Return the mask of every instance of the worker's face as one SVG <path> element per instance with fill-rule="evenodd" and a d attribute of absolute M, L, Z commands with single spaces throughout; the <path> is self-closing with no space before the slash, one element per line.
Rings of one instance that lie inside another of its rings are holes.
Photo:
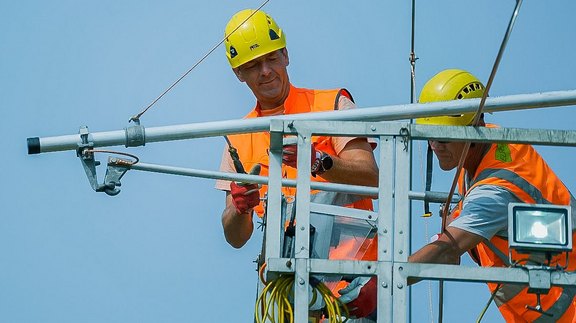
<path fill-rule="evenodd" d="M 462 153 L 466 144 L 465 142 L 455 142 L 433 141 L 429 141 L 429 143 L 436 156 L 438 159 L 440 168 L 447 171 L 453 169 L 457 167 Z"/>
<path fill-rule="evenodd" d="M 271 109 L 282 105 L 288 95 L 290 86 L 288 77 L 287 68 L 289 62 L 287 50 L 284 48 L 270 53 L 246 63 L 233 70 L 240 81 L 245 82 L 252 91 L 263 109 Z"/>

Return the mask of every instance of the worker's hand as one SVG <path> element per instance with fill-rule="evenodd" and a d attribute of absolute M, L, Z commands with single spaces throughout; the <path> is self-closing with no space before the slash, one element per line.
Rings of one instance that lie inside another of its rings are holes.
<path fill-rule="evenodd" d="M 259 188 L 258 184 L 254 184 L 242 183 L 231 182 L 230 186 L 232 198 L 233 203 L 239 213 L 242 214 L 246 213 L 260 203 L 260 197 Z M 253 175 L 259 175 L 261 168 L 261 164 L 257 164 L 251 169 L 250 174 Z"/>
<path fill-rule="evenodd" d="M 340 296 L 339 300 L 347 306 L 351 318 L 363 318 L 375 313 L 377 304 L 377 291 L 376 289 L 377 277 L 357 277 L 346 287 L 340 290 L 339 289 Z"/>
<path fill-rule="evenodd" d="M 312 287 L 312 281 L 310 286 L 308 290 L 309 308 L 310 311 L 321 311 L 326 305 L 322 295 L 317 289 Z M 294 304 L 294 291 L 293 291 L 288 295 L 288 299 L 291 304 Z M 313 304 L 312 300 L 315 300 Z"/>
<path fill-rule="evenodd" d="M 326 304 L 321 293 L 317 290 L 310 288 L 309 291 L 309 299 L 310 303 L 314 298 L 314 293 L 316 294 L 315 297 L 315 301 L 314 303 L 309 305 L 309 310 L 312 311 L 318 311 L 323 309 L 326 305 Z"/>
<path fill-rule="evenodd" d="M 297 166 L 297 158 L 298 150 L 296 144 L 289 144 L 283 146 L 282 160 L 285 165 L 290 166 L 296 168 Z M 315 149 L 314 145 L 312 143 L 311 148 L 311 165 L 313 166 L 317 159 L 321 158 L 321 153 Z"/>

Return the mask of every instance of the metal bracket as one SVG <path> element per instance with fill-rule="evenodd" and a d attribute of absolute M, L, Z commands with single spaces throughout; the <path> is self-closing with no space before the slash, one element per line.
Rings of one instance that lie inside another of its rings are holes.
<path fill-rule="evenodd" d="M 145 129 L 140 123 L 139 119 L 133 119 L 135 125 L 130 127 L 125 127 L 126 142 L 125 147 L 130 147 L 145 146 Z"/>
<path fill-rule="evenodd" d="M 551 271 L 547 268 L 530 268 L 529 266 L 528 271 L 529 279 L 529 283 L 528 292 L 530 293 L 543 294 L 547 294 L 551 287 Z"/>
<path fill-rule="evenodd" d="M 79 157 L 88 179 L 91 186 L 96 192 L 104 192 L 108 195 L 113 196 L 117 195 L 121 191 L 116 187 L 121 185 L 120 180 L 124 173 L 128 170 L 127 165 L 131 165 L 130 161 L 109 157 L 108 165 L 103 184 L 98 183 L 96 167 L 100 165 L 100 162 L 94 159 L 94 154 L 93 150 L 94 144 L 90 139 L 88 128 L 87 126 L 81 126 L 79 133 L 82 141 L 78 144 L 77 155 Z"/>
<path fill-rule="evenodd" d="M 91 151 L 94 146 L 93 142 L 89 139 L 89 131 L 87 126 L 81 126 L 79 132 L 81 141 L 78 145 L 77 152 L 77 156 L 79 157 L 83 167 L 85 171 L 91 186 L 96 192 L 99 186 L 97 182 L 96 171 L 96 166 L 100 165 L 100 162 L 94 159 L 94 155 Z"/>
<path fill-rule="evenodd" d="M 107 194 L 111 196 L 117 195 L 121 191 L 117 187 L 121 186 L 120 180 L 123 176 L 128 170 L 127 166 L 133 165 L 131 162 L 132 161 L 118 158 L 109 157 L 106 174 L 105 173 L 104 183 L 102 186 L 103 191 Z"/>
<path fill-rule="evenodd" d="M 402 142 L 404 145 L 404 151 L 408 151 L 408 147 L 410 139 L 410 131 L 408 127 L 402 127 L 400 130 L 399 134 L 402 138 Z"/>
<path fill-rule="evenodd" d="M 535 267 L 527 266 L 529 278 L 529 282 L 528 293 L 536 294 L 537 298 L 537 302 L 536 306 L 524 305 L 529 310 L 535 311 L 544 315 L 551 317 L 553 315 L 544 311 L 541 305 L 541 294 L 548 294 L 551 287 L 551 272 L 549 267 Z"/>

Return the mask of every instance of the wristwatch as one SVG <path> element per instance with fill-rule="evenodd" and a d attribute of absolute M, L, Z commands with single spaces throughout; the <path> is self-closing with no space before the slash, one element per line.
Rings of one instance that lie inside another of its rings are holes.
<path fill-rule="evenodd" d="M 333 167 L 333 161 L 332 157 L 328 154 L 320 151 L 319 153 L 319 157 L 316 159 L 311 168 L 311 172 L 312 176 L 320 175 L 329 170 Z"/>

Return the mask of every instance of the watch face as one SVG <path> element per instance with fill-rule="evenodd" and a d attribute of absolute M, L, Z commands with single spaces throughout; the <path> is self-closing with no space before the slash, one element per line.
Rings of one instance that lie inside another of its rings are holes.
<path fill-rule="evenodd" d="M 332 168 L 333 164 L 333 160 L 330 155 L 326 154 L 322 159 L 322 164 L 324 171 L 326 171 Z"/>

